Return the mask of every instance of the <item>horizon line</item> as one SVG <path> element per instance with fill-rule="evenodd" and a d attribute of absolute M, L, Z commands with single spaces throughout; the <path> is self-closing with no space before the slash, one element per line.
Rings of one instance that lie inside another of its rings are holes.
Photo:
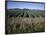
<path fill-rule="evenodd" d="M 10 9 L 30 9 L 32 8 L 9 8 Z M 34 9 L 35 10 L 43 10 L 41 9 Z M 44 10 L 45 10 L 45 9 L 44 8 Z M 7 8 L 7 9 L 8 9 L 8 8 Z M 32 10 L 33 10 L 33 9 L 32 9 Z"/>

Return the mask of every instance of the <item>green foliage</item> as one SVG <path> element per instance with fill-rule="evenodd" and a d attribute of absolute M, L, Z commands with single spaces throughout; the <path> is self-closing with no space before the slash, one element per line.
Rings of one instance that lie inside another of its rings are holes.
<path fill-rule="evenodd" d="M 34 15 L 38 17 L 43 16 L 41 17 L 45 17 L 44 12 L 44 11 L 37 10 L 33 10 L 25 9 L 14 9 L 16 10 L 13 9 L 11 10 L 9 10 L 8 13 L 9 16 L 21 17 L 34 17 Z"/>
<path fill-rule="evenodd" d="M 36 12 L 35 14 L 37 17 L 41 16 L 41 13 L 40 12 Z"/>

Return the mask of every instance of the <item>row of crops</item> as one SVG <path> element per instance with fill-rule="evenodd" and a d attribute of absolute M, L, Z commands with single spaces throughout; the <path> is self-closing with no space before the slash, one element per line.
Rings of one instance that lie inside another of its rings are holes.
<path fill-rule="evenodd" d="M 20 10 L 9 10 L 8 13 L 9 18 L 10 17 L 14 16 L 15 17 L 36 17 L 34 16 L 41 17 L 39 16 L 45 17 L 45 13 L 44 13 L 41 11 L 35 11 L 37 12 L 33 11 L 33 12 L 30 10 L 31 11 L 27 10 L 29 11 L 25 10 L 26 11 Z"/>

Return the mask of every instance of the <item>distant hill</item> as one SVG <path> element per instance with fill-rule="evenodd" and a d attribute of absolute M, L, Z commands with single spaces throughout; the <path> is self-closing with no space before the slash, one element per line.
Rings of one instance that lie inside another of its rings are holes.
<path fill-rule="evenodd" d="M 33 9 L 29 9 L 23 8 L 25 9 L 14 8 L 16 9 L 7 9 L 8 15 L 9 16 L 13 16 L 18 17 L 16 16 L 22 17 L 20 16 L 26 17 L 28 14 L 28 17 L 36 16 L 40 17 L 39 16 L 45 17 L 45 11 L 43 10 L 39 10 Z"/>

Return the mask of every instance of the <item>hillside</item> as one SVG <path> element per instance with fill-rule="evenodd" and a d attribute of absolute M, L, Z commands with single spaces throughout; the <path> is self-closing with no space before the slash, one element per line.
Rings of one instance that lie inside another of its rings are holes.
<path fill-rule="evenodd" d="M 31 17 L 35 16 L 39 17 L 40 16 L 45 17 L 45 11 L 44 10 L 40 10 L 30 9 L 25 9 L 27 8 L 21 9 L 18 8 L 14 9 L 7 9 L 8 13 L 9 16 L 13 16 L 18 17 L 16 16 L 23 17 Z"/>

